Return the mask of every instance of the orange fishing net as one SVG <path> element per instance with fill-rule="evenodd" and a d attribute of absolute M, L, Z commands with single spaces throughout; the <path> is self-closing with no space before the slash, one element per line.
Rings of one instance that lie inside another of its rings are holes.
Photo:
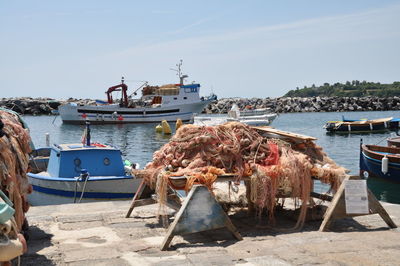
<path fill-rule="evenodd" d="M 17 115 L 0 110 L 0 118 L 5 127 L 1 130 L 6 134 L 0 138 L 0 188 L 9 198 L 13 202 L 15 211 L 14 216 L 19 230 L 21 230 L 25 218 L 24 213 L 28 211 L 29 205 L 27 201 L 27 195 L 32 191 L 32 187 L 28 182 L 26 175 L 28 168 L 29 158 L 27 154 L 31 152 L 30 143 L 30 137 L 28 131 L 22 127 Z"/>
<path fill-rule="evenodd" d="M 313 177 L 336 188 L 341 182 L 341 177 L 345 175 L 345 169 L 338 166 L 322 152 L 321 148 L 311 142 L 306 145 L 291 145 L 284 141 L 262 137 L 256 130 L 244 124 L 236 122 L 232 122 L 216 126 L 205 126 L 185 125 L 178 130 L 171 140 L 153 155 L 153 161 L 146 165 L 145 169 L 139 171 L 149 186 L 156 189 L 160 202 L 165 202 L 168 183 L 171 188 L 190 190 L 193 184 L 203 184 L 211 190 L 215 181 L 219 175 L 232 174 L 236 175 L 236 182 L 240 182 L 244 178 L 250 179 L 251 187 L 251 200 L 260 210 L 267 210 L 270 218 L 272 219 L 276 203 L 276 199 L 283 190 L 294 198 L 300 199 L 302 203 L 301 212 L 302 220 L 300 218 L 297 226 L 301 226 L 304 221 L 306 208 L 309 201 L 310 193 L 313 187 Z M 169 179 L 174 176 L 187 176 L 185 184 L 176 185 Z"/>

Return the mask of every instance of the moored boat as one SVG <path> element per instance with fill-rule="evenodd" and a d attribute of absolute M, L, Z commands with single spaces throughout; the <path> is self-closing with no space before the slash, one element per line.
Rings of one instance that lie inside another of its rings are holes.
<path fill-rule="evenodd" d="M 33 188 L 33 192 L 28 197 L 29 202 L 33 205 L 47 205 L 80 202 L 89 202 L 101 200 L 127 200 L 132 198 L 141 180 L 132 176 L 130 166 L 125 166 L 121 156 L 120 150 L 108 145 L 94 143 L 90 143 L 90 137 L 86 143 L 53 145 L 49 150 L 51 151 L 46 163 L 46 156 L 39 156 L 42 161 L 41 168 L 37 162 L 38 157 L 34 157 L 32 164 L 38 168 L 27 174 L 29 181 Z"/>
<path fill-rule="evenodd" d="M 247 124 L 251 126 L 267 126 L 271 124 L 273 120 L 277 117 L 277 113 L 272 113 L 268 108 L 245 110 L 241 111 L 237 105 L 233 103 L 233 105 L 227 116 L 193 116 L 193 124 L 198 125 L 204 125 L 211 126 L 221 124 L 228 122 L 239 122 Z"/>
<path fill-rule="evenodd" d="M 387 138 L 387 145 L 390 147 L 399 147 L 400 149 L 400 136 L 395 137 Z"/>
<path fill-rule="evenodd" d="M 160 86 L 149 86 L 146 82 L 136 90 L 133 94 L 140 89 L 142 89 L 142 97 L 139 99 L 132 99 L 127 93 L 128 87 L 122 78 L 121 84 L 110 87 L 106 92 L 108 100 L 106 104 L 101 103 L 96 105 L 85 105 L 69 104 L 58 106 L 59 113 L 64 123 L 77 124 L 84 124 L 87 120 L 94 124 L 100 124 L 141 123 L 148 123 L 161 122 L 162 120 L 173 121 L 180 119 L 183 121 L 188 121 L 193 117 L 194 113 L 201 113 L 206 106 L 218 98 L 213 94 L 207 97 L 199 97 L 200 84 L 194 83 L 185 85 L 183 80 L 189 76 L 181 74 L 181 62 L 178 66 L 178 73 L 180 80 L 180 84 L 171 84 Z M 113 100 L 112 93 L 116 91 L 121 91 L 121 99 L 117 103 Z"/>
<path fill-rule="evenodd" d="M 362 144 L 360 148 L 360 174 L 367 177 L 370 176 L 380 177 L 391 181 L 400 182 L 400 148 L 383 146 L 371 145 Z"/>
<path fill-rule="evenodd" d="M 368 120 L 348 120 L 343 119 L 343 121 L 328 121 L 324 126 L 325 129 L 330 132 L 365 132 L 376 131 L 389 130 L 389 129 L 393 130 L 399 128 L 400 119 L 394 119 L 391 117 L 387 118 Z"/>

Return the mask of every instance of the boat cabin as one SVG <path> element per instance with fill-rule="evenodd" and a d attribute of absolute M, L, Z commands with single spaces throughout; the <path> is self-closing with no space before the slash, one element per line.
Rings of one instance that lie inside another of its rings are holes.
<path fill-rule="evenodd" d="M 197 102 L 200 100 L 199 96 L 200 84 L 178 85 L 180 84 L 171 84 L 158 87 L 159 86 L 148 86 L 142 89 L 142 95 L 143 95 L 141 100 L 145 102 L 154 107 L 154 105 L 170 105 L 185 104 L 193 102 Z"/>
<path fill-rule="evenodd" d="M 90 176 L 124 176 L 125 172 L 120 150 L 108 145 L 96 144 L 92 144 L 89 146 L 81 144 L 62 144 L 58 145 L 54 144 L 55 145 L 51 148 L 50 157 L 47 169 L 48 174 L 52 177 L 74 178 L 80 175 L 82 169 L 86 169 Z"/>

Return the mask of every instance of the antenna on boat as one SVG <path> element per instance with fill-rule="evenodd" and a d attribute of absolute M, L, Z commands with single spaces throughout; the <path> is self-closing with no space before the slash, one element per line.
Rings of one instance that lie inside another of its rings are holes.
<path fill-rule="evenodd" d="M 182 72 L 181 67 L 183 63 L 183 62 L 182 58 L 178 64 L 176 64 L 177 69 L 170 68 L 170 70 L 172 70 L 178 73 L 176 74 L 178 75 L 180 80 L 180 84 L 183 85 L 183 83 L 184 79 L 188 77 L 188 75 L 183 75 Z"/>

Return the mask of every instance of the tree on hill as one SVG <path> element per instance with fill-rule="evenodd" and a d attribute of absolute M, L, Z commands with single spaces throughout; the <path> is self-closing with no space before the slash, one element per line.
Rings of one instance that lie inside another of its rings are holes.
<path fill-rule="evenodd" d="M 371 82 L 354 80 L 352 81 L 347 81 L 343 84 L 338 82 L 331 85 L 329 83 L 325 83 L 321 86 L 316 86 L 313 83 L 311 87 L 304 86 L 303 90 L 296 87 L 296 90 L 291 90 L 283 96 L 285 97 L 303 97 L 322 96 L 326 96 L 330 97 L 334 96 L 347 97 L 359 97 L 370 96 L 387 97 L 400 96 L 400 81 L 393 82 L 392 84 L 382 84 L 378 82 Z"/>

